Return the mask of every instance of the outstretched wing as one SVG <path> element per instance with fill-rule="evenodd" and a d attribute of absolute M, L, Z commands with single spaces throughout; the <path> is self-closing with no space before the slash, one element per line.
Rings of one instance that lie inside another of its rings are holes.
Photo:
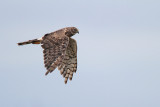
<path fill-rule="evenodd" d="M 44 63 L 47 70 L 46 75 L 50 72 L 51 73 L 59 64 L 64 57 L 65 53 L 66 50 L 69 43 L 69 37 L 68 37 L 63 33 L 65 32 L 59 31 L 55 32 L 49 34 L 46 34 L 43 38 L 41 44 L 42 42 L 42 47 L 44 50 L 43 49 L 44 57 Z"/>
<path fill-rule="evenodd" d="M 76 72 L 77 68 L 77 45 L 76 40 L 75 40 L 71 38 L 69 38 L 69 43 L 67 48 L 66 53 L 63 60 L 62 61 L 59 65 L 58 68 L 59 69 L 61 74 L 62 74 L 65 79 L 65 83 L 67 83 L 69 77 L 70 81 L 71 79 L 72 81 L 73 73 Z"/>

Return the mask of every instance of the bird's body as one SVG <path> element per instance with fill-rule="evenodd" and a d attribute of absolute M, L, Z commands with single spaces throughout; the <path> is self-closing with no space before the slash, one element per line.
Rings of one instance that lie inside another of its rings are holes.
<path fill-rule="evenodd" d="M 42 38 L 38 39 L 29 40 L 27 41 L 18 43 L 18 45 L 35 44 L 43 44 L 41 45 L 44 50 L 43 49 L 44 57 L 44 63 L 47 70 L 46 75 L 49 73 L 50 73 L 56 69 L 58 66 L 58 68 L 65 79 L 65 83 L 67 83 L 68 77 L 71 81 L 72 80 L 73 74 L 77 69 L 77 45 L 76 40 L 72 39 L 71 37 L 77 33 L 79 33 L 78 29 L 74 27 L 68 27 L 61 29 L 54 32 L 49 33 L 44 35 Z"/>

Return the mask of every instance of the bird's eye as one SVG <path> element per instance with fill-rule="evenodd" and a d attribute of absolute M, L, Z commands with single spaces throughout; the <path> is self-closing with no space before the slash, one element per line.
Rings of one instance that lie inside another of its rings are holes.
<path fill-rule="evenodd" d="M 75 29 L 72 31 L 77 32 L 77 30 Z"/>

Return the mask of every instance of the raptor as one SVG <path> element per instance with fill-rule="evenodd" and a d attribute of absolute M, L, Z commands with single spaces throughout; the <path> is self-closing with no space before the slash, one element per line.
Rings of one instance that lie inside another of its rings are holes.
<path fill-rule="evenodd" d="M 46 66 L 47 71 L 45 74 L 46 76 L 49 72 L 50 73 L 56 69 L 57 67 L 58 69 L 65 79 L 64 81 L 66 85 L 67 82 L 69 78 L 71 81 L 73 77 L 73 73 L 76 73 L 77 67 L 77 45 L 76 40 L 75 40 L 72 38 L 71 37 L 77 33 L 79 33 L 78 29 L 75 27 L 67 27 L 62 29 L 61 29 L 54 32 L 49 33 L 44 35 L 44 36 L 39 39 L 28 40 L 28 41 L 17 43 L 19 45 L 36 44 L 41 44 L 42 49 L 43 47 L 44 62 L 45 68 Z"/>

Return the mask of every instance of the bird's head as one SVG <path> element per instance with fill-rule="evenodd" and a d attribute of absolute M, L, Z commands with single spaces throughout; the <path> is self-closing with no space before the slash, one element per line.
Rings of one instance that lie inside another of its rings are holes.
<path fill-rule="evenodd" d="M 77 33 L 79 33 L 78 29 L 75 27 L 67 27 L 66 29 L 66 33 L 65 34 L 70 37 L 76 34 Z"/>

